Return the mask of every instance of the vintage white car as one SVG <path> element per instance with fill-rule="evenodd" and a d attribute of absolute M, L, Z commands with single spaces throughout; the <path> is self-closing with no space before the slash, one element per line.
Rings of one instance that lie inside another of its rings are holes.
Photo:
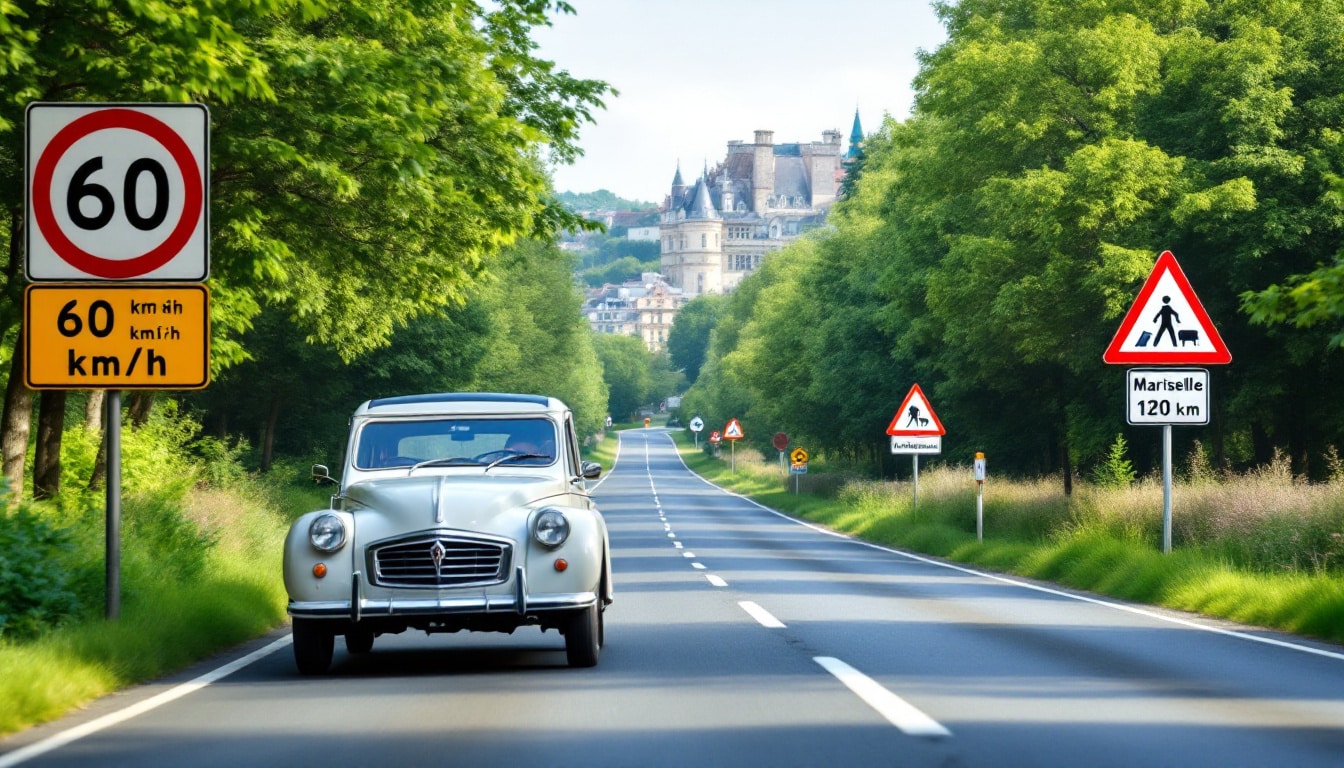
<path fill-rule="evenodd" d="M 526 624 L 561 632 L 569 666 L 594 667 L 603 643 L 603 612 L 613 596 L 607 526 L 590 497 L 586 482 L 599 477 L 601 465 L 581 460 L 571 411 L 555 398 L 518 394 L 450 393 L 392 397 L 364 402 L 353 415 L 342 476 L 337 482 L 321 464 L 312 468 L 316 481 L 340 485 L 329 509 L 306 513 L 293 524 L 285 544 L 283 569 L 293 627 L 293 650 L 299 671 L 317 675 L 329 670 L 337 634 L 351 654 L 369 653 L 377 636 L 413 629 L 427 632 L 494 631 L 509 633 Z"/>

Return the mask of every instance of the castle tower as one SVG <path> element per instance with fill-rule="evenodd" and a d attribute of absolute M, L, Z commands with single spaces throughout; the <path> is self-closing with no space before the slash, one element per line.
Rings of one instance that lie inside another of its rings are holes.
<path fill-rule="evenodd" d="M 859 111 L 857 107 L 856 108 L 852 129 L 850 135 L 850 146 L 845 156 L 847 161 L 856 159 L 860 156 L 861 150 L 861 146 L 864 140 L 864 134 L 861 125 Z"/>
<path fill-rule="evenodd" d="M 774 183 L 773 130 L 756 130 L 755 135 L 752 174 L 752 210 L 762 214 L 766 209 L 766 199 L 774 193 Z"/>

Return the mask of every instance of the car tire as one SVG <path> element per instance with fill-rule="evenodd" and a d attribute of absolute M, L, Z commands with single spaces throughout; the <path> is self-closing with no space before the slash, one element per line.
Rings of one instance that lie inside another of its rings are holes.
<path fill-rule="evenodd" d="M 345 633 L 344 638 L 346 650 L 353 655 L 368 654 L 372 649 L 375 637 L 372 630 L 362 629 L 354 629 Z"/>
<path fill-rule="evenodd" d="M 319 675 L 327 672 L 331 664 L 334 648 L 334 633 L 324 628 L 317 620 L 294 618 L 293 623 L 293 648 L 296 665 L 300 673 L 306 675 Z"/>
<path fill-rule="evenodd" d="M 600 650 L 601 612 L 597 604 L 575 612 L 570 617 L 564 634 L 568 664 L 572 667 L 592 667 L 597 664 Z"/>

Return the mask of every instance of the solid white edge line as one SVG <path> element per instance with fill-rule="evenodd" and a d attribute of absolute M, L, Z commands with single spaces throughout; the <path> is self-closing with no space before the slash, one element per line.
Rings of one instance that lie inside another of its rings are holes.
<path fill-rule="evenodd" d="M 813 657 L 815 661 L 893 725 L 908 735 L 934 737 L 950 737 L 952 733 L 935 720 L 871 678 L 838 659 L 831 657 Z"/>
<path fill-rule="evenodd" d="M 706 574 L 707 581 L 712 585 L 716 587 L 727 587 L 728 585 L 726 581 L 720 576 L 713 574 Z"/>
<path fill-rule="evenodd" d="M 131 719 L 203 688 L 271 654 L 292 642 L 292 634 L 287 635 L 245 656 L 168 690 L 118 711 L 100 717 L 4 755 L 0 755 L 0 768 L 8 768 L 52 751 L 75 741 Z"/>
<path fill-rule="evenodd" d="M 981 571 L 940 561 L 866 541 L 795 518 L 765 506 L 754 500 L 718 486 L 689 468 L 681 457 L 674 440 L 668 435 L 675 453 L 686 470 L 706 484 L 728 495 L 736 497 L 787 521 L 842 540 L 923 563 L 949 569 L 1030 590 L 1092 604 L 1206 632 L 1337 660 L 1344 661 L 1344 654 L 1243 632 L 1208 626 L 1192 621 L 1164 615 L 1146 609 L 1049 588 L 996 574 Z"/>
<path fill-rule="evenodd" d="M 751 601 L 740 601 L 738 604 L 742 609 L 764 627 L 774 629 L 785 628 L 786 625 L 763 608 L 756 603 Z"/>

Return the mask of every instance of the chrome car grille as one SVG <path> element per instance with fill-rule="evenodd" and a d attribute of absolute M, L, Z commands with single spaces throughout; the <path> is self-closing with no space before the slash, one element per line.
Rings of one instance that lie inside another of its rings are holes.
<path fill-rule="evenodd" d="M 481 586 L 502 583 L 508 578 L 511 548 L 509 544 L 491 540 L 444 534 L 428 534 L 414 538 L 373 545 L 369 554 L 373 584 L 386 587 L 435 588 Z"/>

